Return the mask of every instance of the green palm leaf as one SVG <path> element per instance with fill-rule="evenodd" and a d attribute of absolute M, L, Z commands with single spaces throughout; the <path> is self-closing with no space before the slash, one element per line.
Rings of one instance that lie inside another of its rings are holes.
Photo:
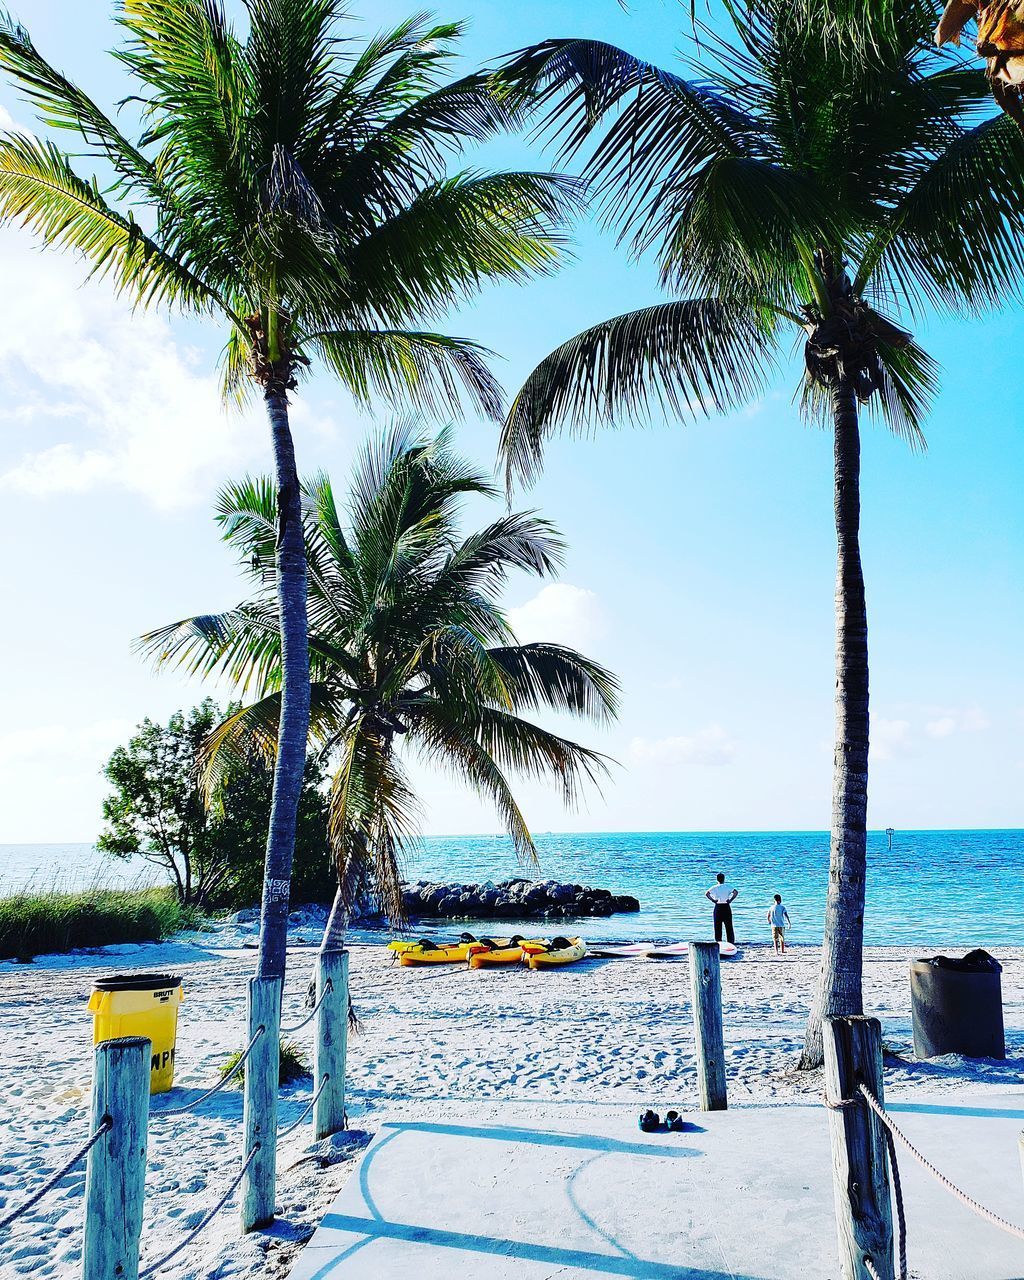
<path fill-rule="evenodd" d="M 500 448 L 509 476 L 529 482 L 537 477 L 546 438 L 562 423 L 579 432 L 590 422 L 608 424 L 645 418 L 658 411 L 673 416 L 718 412 L 742 407 L 765 388 L 773 367 L 774 327 L 771 319 L 744 303 L 719 298 L 697 299 L 651 307 L 603 322 L 563 344 L 538 365 L 515 398 L 501 436 Z"/>

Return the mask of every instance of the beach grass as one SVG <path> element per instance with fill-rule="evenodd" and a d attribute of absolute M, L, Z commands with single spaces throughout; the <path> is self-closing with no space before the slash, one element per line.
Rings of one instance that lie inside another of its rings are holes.
<path fill-rule="evenodd" d="M 308 1057 L 302 1048 L 294 1042 L 282 1039 L 279 1048 L 279 1084 L 283 1086 L 311 1077 L 312 1073 Z M 236 1070 L 242 1055 L 241 1051 L 236 1051 L 229 1056 L 220 1069 L 221 1077 L 229 1075 Z M 241 1089 L 244 1082 L 245 1071 L 244 1066 L 235 1078 L 234 1087 Z"/>
<path fill-rule="evenodd" d="M 14 959 L 27 962 L 37 955 L 119 943 L 157 942 L 197 923 L 194 911 L 181 905 L 171 889 L 151 886 L 119 889 L 97 888 L 71 891 L 58 888 L 28 888 L 0 899 L 0 959 Z"/>

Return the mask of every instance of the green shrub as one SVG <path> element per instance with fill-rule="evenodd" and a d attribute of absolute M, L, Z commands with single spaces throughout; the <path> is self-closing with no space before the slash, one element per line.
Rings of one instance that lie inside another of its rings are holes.
<path fill-rule="evenodd" d="M 31 960 L 35 955 L 111 944 L 161 941 L 196 922 L 194 913 L 180 906 L 173 891 L 166 888 L 96 889 L 65 891 L 55 888 L 47 890 L 29 889 L 0 899 L 0 959 Z"/>
<path fill-rule="evenodd" d="M 309 1078 L 312 1074 L 308 1059 L 303 1050 L 295 1042 L 280 1040 L 279 1082 L 282 1086 Z M 241 1056 L 241 1051 L 236 1051 L 230 1055 L 220 1069 L 221 1077 L 228 1075 L 236 1068 Z M 233 1082 L 234 1087 L 241 1088 L 244 1081 L 245 1070 L 244 1066 Z"/>

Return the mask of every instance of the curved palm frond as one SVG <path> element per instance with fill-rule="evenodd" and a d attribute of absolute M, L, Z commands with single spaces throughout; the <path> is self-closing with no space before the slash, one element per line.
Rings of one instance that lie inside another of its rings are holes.
<path fill-rule="evenodd" d="M 510 481 L 514 476 L 528 483 L 538 477 L 545 441 L 562 423 L 578 433 L 594 422 L 607 426 L 622 420 L 641 420 L 658 411 L 678 417 L 741 408 L 765 388 L 773 367 L 774 317 L 742 302 L 725 298 L 699 298 L 654 306 L 603 322 L 561 345 L 535 368 L 516 397 L 502 431 L 499 448 Z"/>
<path fill-rule="evenodd" d="M 79 177 L 64 154 L 53 144 L 22 133 L 0 134 L 0 219 L 20 222 L 41 237 L 46 244 L 81 253 L 97 277 L 109 276 L 117 290 L 125 293 L 137 304 L 163 303 L 174 307 L 233 315 L 231 308 L 220 294 L 159 246 L 136 222 L 130 211 L 124 215 L 107 203 L 96 184 Z"/>
<path fill-rule="evenodd" d="M 502 173 L 477 175 L 465 174 L 438 181 L 420 191 L 414 200 L 356 243 L 344 257 L 351 306 L 365 316 L 387 324 L 404 324 L 409 317 L 440 315 L 456 298 L 469 295 L 486 283 L 501 280 L 518 280 L 552 271 L 565 255 L 564 227 L 580 207 L 580 183 L 557 174 Z"/>
<path fill-rule="evenodd" d="M 876 280 L 911 303 L 918 299 L 947 308 L 995 306 L 1020 293 L 1019 263 L 1024 224 L 1020 195 L 1020 175 L 1024 168 L 1024 139 L 1012 120 L 999 115 L 958 134 L 925 169 L 869 243 L 860 264 L 854 288 L 865 290 Z"/>
<path fill-rule="evenodd" d="M 513 710 L 519 711 L 525 708 L 546 709 L 587 717 L 599 722 L 607 722 L 617 715 L 620 684 L 616 676 L 606 668 L 568 647 L 544 642 L 534 642 L 528 644 L 491 648 L 489 656 L 502 672 Z"/>
<path fill-rule="evenodd" d="M 358 402 L 369 406 L 377 396 L 393 403 L 404 395 L 412 405 L 435 414 L 458 413 L 463 395 L 486 417 L 494 421 L 502 420 L 504 400 L 502 389 L 485 361 L 493 353 L 469 340 L 434 333 L 391 330 L 349 329 L 343 331 L 314 333 L 303 340 L 337 376 Z"/>

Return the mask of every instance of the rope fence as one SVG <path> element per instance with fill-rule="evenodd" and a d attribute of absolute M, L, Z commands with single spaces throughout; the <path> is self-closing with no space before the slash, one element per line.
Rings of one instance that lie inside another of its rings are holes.
<path fill-rule="evenodd" d="M 942 1187 L 981 1219 L 1018 1240 L 1024 1241 L 1024 1228 L 1000 1216 L 969 1194 L 939 1169 L 909 1139 L 880 1101 L 883 1091 L 881 1024 L 876 1018 L 854 1015 L 823 1020 L 826 1087 L 821 1099 L 828 1109 L 840 1260 L 843 1274 L 878 1280 L 908 1280 L 907 1220 L 897 1143 Z"/>
<path fill-rule="evenodd" d="M 331 994 L 334 986 L 329 979 L 324 985 L 323 990 L 308 1014 L 302 1021 L 294 1025 L 281 1027 L 281 1034 L 295 1034 L 305 1028 L 315 1017 L 327 996 Z"/>
<path fill-rule="evenodd" d="M 325 1075 L 318 1086 L 307 1104 L 296 1120 L 284 1127 L 278 1129 L 278 1140 L 289 1135 L 300 1126 L 318 1101 L 330 1080 L 330 1075 Z"/>
<path fill-rule="evenodd" d="M 0 1212 L 0 1229 L 8 1228 L 40 1202 L 77 1165 L 87 1158 L 82 1273 L 85 1280 L 101 1275 L 135 1274 L 142 1280 L 164 1270 L 188 1248 L 241 1189 L 241 1231 L 248 1231 L 273 1221 L 276 1198 L 276 1145 L 312 1116 L 315 1139 L 325 1138 L 345 1127 L 344 1094 L 348 1023 L 348 953 L 334 950 L 319 955 L 318 997 L 306 1017 L 294 1025 L 280 1025 L 282 978 L 250 980 L 247 1017 L 250 1039 L 233 1066 L 211 1087 L 184 1105 L 150 1108 L 152 1040 L 138 1035 L 106 1040 L 96 1046 L 92 1096 L 93 1134 L 18 1207 Z M 149 1122 L 190 1114 L 230 1084 L 245 1068 L 242 1124 L 244 1160 L 219 1199 L 171 1250 L 138 1268 L 143 1222 Z M 319 1082 L 295 1121 L 278 1127 L 281 1034 L 294 1035 L 316 1020 L 313 1079 Z"/>
<path fill-rule="evenodd" d="M 219 1201 L 210 1211 L 175 1248 L 157 1260 L 151 1263 L 139 1272 L 139 1280 L 144 1280 L 166 1266 L 194 1241 L 228 1202 L 240 1184 L 257 1154 L 260 1146 L 256 1145 L 248 1154 L 241 1168 Z"/>
<path fill-rule="evenodd" d="M 259 1026 L 240 1056 L 238 1061 L 231 1070 L 223 1075 L 220 1081 L 200 1096 L 189 1103 L 182 1106 L 151 1111 L 150 1115 L 152 1119 L 161 1119 L 176 1116 L 190 1112 L 223 1089 L 240 1073 L 257 1042 L 266 1030 L 265 1026 Z"/>
<path fill-rule="evenodd" d="M 108 1116 L 101 1123 L 85 1143 L 76 1151 L 74 1155 L 42 1184 L 29 1198 L 0 1218 L 0 1230 L 6 1229 L 42 1200 L 48 1192 L 58 1185 L 61 1180 L 82 1160 L 101 1138 L 105 1134 L 112 1128 L 112 1122 Z"/>
<path fill-rule="evenodd" d="M 973 1212 L 984 1220 L 1020 1240 L 1024 1240 L 1024 1228 L 1007 1220 L 990 1210 L 961 1189 L 939 1170 L 922 1154 L 899 1128 L 868 1087 L 862 1081 L 857 1087 L 870 1108 L 882 1123 L 889 1134 L 903 1145 L 910 1154 L 941 1186 Z M 902 1193 L 898 1192 L 900 1206 L 902 1203 Z M 897 1185 L 894 1178 L 894 1192 Z"/>

